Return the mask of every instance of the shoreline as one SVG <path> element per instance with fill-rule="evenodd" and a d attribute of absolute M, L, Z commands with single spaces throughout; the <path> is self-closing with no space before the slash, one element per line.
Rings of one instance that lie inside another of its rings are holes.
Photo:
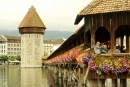
<path fill-rule="evenodd" d="M 20 67 L 20 65 L 0 65 L 0 68 L 7 67 Z"/>

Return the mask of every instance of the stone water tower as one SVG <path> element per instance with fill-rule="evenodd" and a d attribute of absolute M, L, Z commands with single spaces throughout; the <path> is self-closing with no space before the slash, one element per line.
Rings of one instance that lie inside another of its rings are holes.
<path fill-rule="evenodd" d="M 18 27 L 19 29 L 19 31 L 21 35 L 21 67 L 42 67 L 42 63 L 43 51 L 43 35 L 46 28 L 44 24 L 37 13 L 34 7 L 32 5 L 31 7 L 20 24 Z"/>

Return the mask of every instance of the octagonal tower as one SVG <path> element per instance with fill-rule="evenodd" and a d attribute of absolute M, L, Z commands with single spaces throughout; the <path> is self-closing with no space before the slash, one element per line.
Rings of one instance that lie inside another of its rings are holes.
<path fill-rule="evenodd" d="M 42 63 L 43 49 L 43 37 L 44 31 L 46 28 L 44 24 L 37 13 L 34 7 L 32 5 L 31 7 L 20 24 L 18 27 L 19 29 L 19 31 L 21 35 L 21 67 L 42 67 Z"/>

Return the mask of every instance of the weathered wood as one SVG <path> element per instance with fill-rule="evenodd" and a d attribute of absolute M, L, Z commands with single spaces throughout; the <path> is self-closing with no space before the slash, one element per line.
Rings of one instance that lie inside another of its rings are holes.
<path fill-rule="evenodd" d="M 89 87 L 98 87 L 97 79 L 92 79 L 94 80 L 89 80 Z"/>
<path fill-rule="evenodd" d="M 91 36 L 91 54 L 94 54 L 94 50 L 95 40 L 95 33 L 92 33 Z"/>
<path fill-rule="evenodd" d="M 120 87 L 127 87 L 126 83 L 127 85 L 126 80 L 127 79 L 120 79 Z"/>
<path fill-rule="evenodd" d="M 126 52 L 129 53 L 130 52 L 129 47 L 129 35 L 126 35 Z"/>
<path fill-rule="evenodd" d="M 111 53 L 114 53 L 115 42 L 115 38 L 112 37 L 115 37 L 115 34 L 112 30 L 110 40 L 110 45 Z M 114 29 L 113 28 L 113 30 L 114 30 Z"/>
<path fill-rule="evenodd" d="M 97 79 L 98 83 L 98 87 L 105 87 L 105 79 Z"/>
<path fill-rule="evenodd" d="M 112 87 L 117 87 L 117 79 L 112 79 Z"/>

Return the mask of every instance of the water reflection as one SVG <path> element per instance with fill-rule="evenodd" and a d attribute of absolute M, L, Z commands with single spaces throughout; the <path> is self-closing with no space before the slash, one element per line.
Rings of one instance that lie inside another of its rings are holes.
<path fill-rule="evenodd" d="M 55 75 L 52 71 L 48 70 L 47 76 L 48 80 L 50 86 L 48 87 L 68 87 L 64 85 L 63 84 L 63 78 L 61 76 L 59 79 L 58 75 Z"/>
<path fill-rule="evenodd" d="M 44 87 L 42 86 L 46 87 L 49 87 L 48 81 L 47 80 L 47 76 L 46 78 L 47 74 L 46 76 L 46 71 L 43 71 L 42 68 L 21 68 L 21 87 Z"/>
<path fill-rule="evenodd" d="M 42 68 L 28 68 L 12 67 L 0 67 L 0 87 L 50 87 L 48 82 L 47 75 L 47 70 L 43 70 Z"/>
<path fill-rule="evenodd" d="M 0 67 L 0 87 L 20 87 L 21 83 L 20 80 L 21 82 L 20 75 L 20 69 L 19 68 L 15 68 L 9 67 L 11 68 L 6 67 L 2 67 L 1 69 Z"/>
<path fill-rule="evenodd" d="M 62 79 L 64 78 L 62 77 L 59 78 L 57 73 L 57 75 L 56 75 L 51 71 L 47 69 L 43 68 L 28 68 L 12 67 L 1 67 L 0 65 L 0 87 L 68 87 L 67 84 L 67 81 Z M 74 85 L 72 86 L 73 85 L 69 86 L 70 87 L 75 87 Z"/>

